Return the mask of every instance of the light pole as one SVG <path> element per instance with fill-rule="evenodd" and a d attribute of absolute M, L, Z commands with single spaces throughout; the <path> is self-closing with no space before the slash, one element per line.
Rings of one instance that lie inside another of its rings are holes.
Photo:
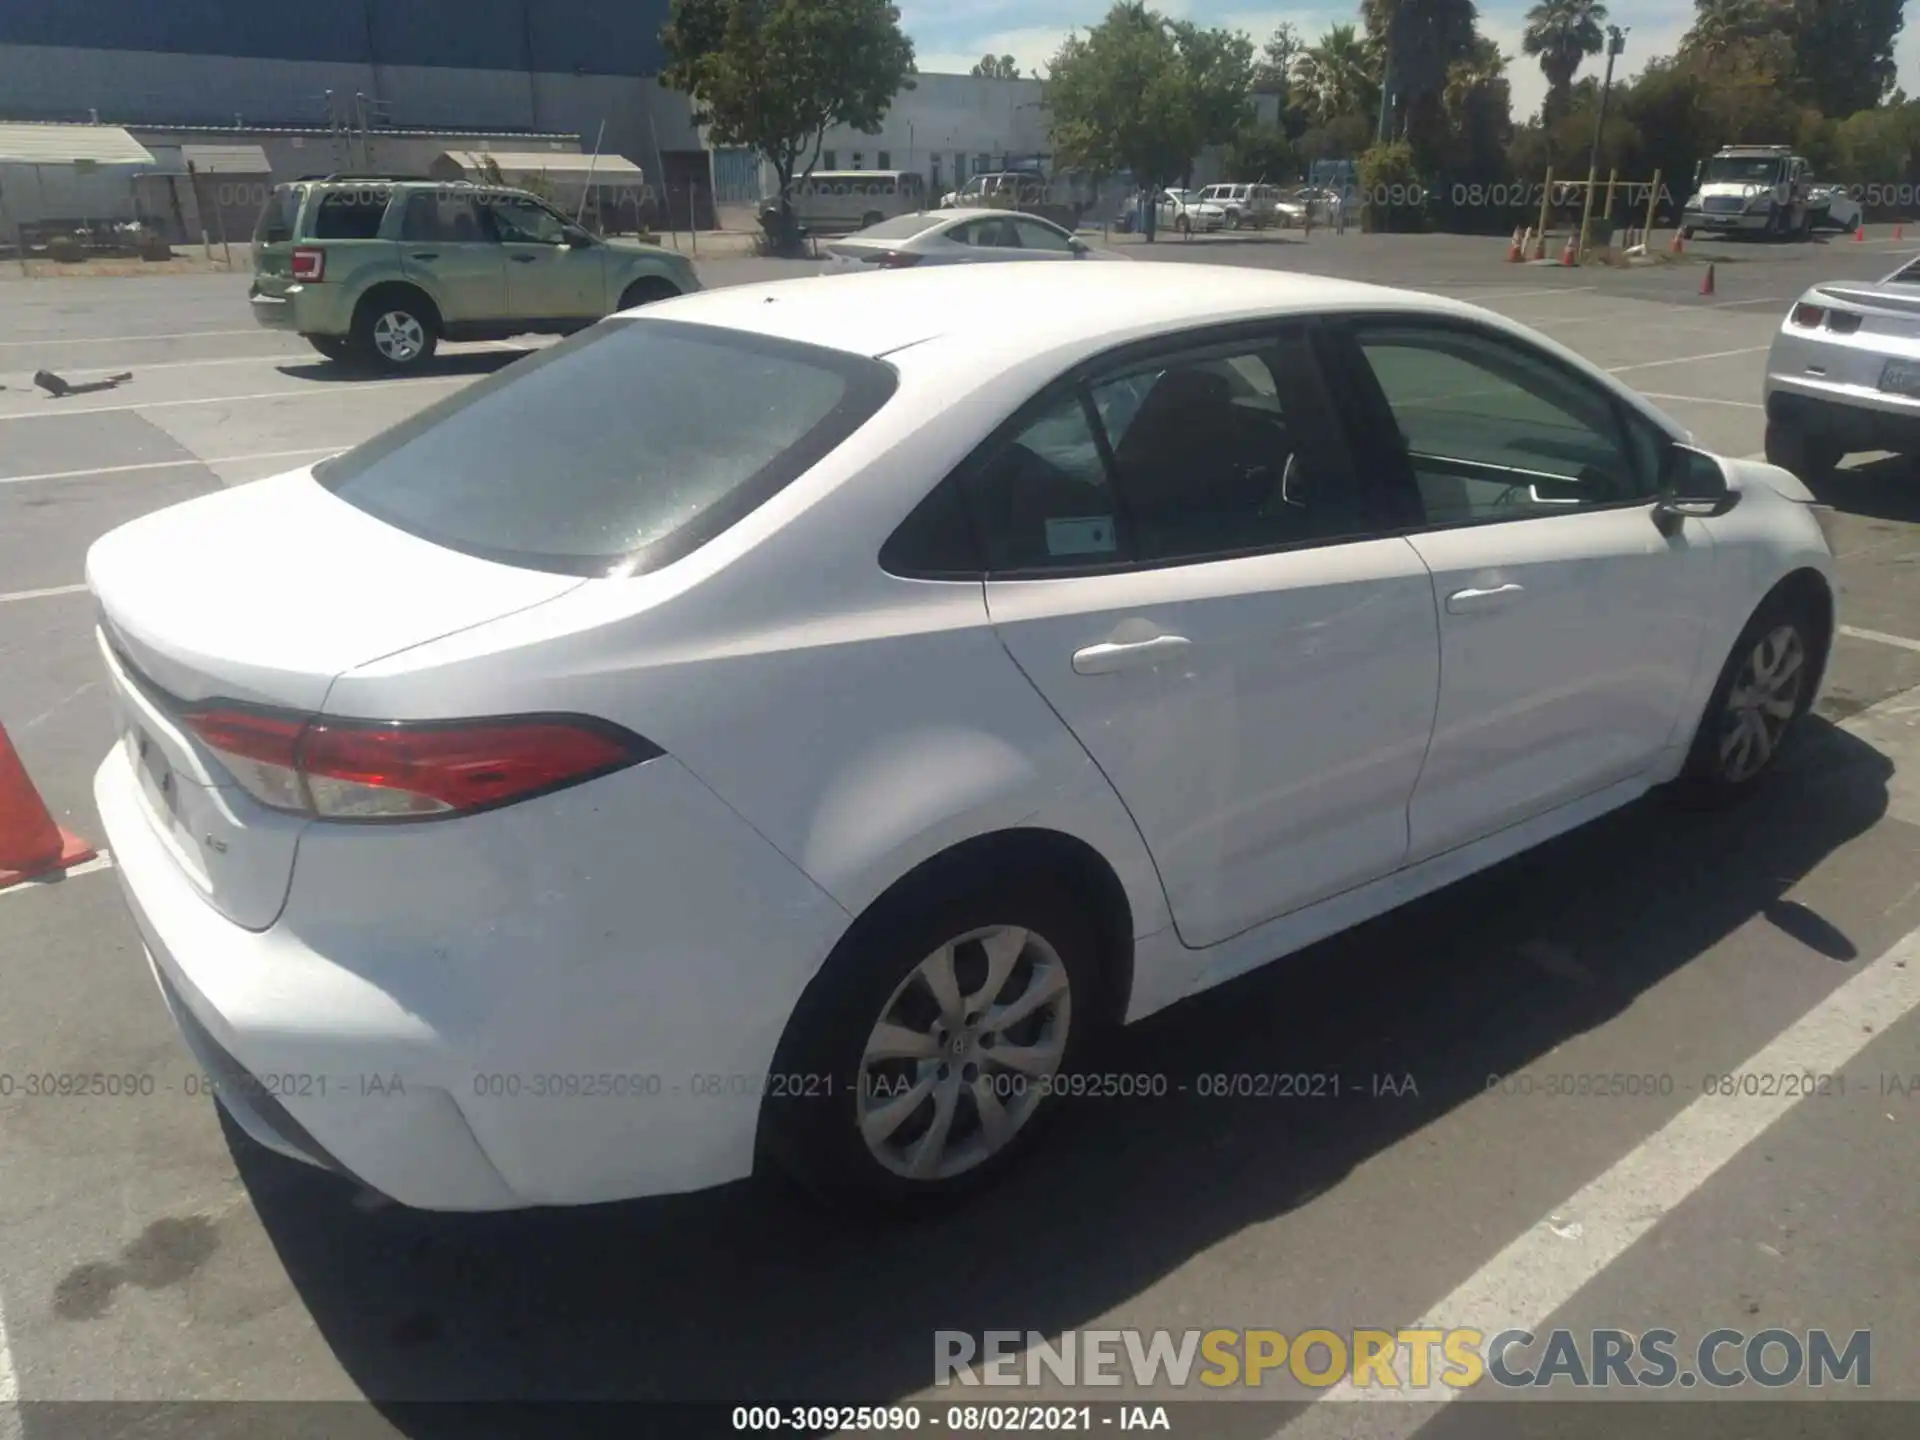
<path fill-rule="evenodd" d="M 1606 65 L 1600 101 L 1590 153 L 1590 164 L 1578 244 L 1579 253 L 1584 254 L 1587 247 L 1595 189 L 1597 184 L 1597 161 L 1610 95 L 1611 78 L 1616 58 L 1624 52 L 1627 29 L 1617 26 L 1609 26 L 1607 30 Z"/>

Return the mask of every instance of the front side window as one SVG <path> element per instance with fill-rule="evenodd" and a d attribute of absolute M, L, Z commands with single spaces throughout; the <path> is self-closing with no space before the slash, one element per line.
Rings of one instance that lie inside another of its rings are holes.
<path fill-rule="evenodd" d="M 972 472 L 968 491 L 989 567 L 999 572 L 1058 572 L 1123 563 L 1199 562 L 1307 543 L 1341 541 L 1372 533 L 1371 520 L 1352 468 L 1341 451 L 1304 336 L 1292 334 L 1174 354 L 1115 372 L 1058 395 Z"/>
<path fill-rule="evenodd" d="M 540 244 L 556 246 L 567 242 L 568 224 L 555 213 L 529 199 L 512 196 L 491 197 L 486 205 L 498 238 L 504 243 Z"/>
<path fill-rule="evenodd" d="M 1445 327 L 1364 326 L 1357 334 L 1360 350 L 1385 396 L 1409 460 L 1428 524 L 1452 524 L 1533 517 L 1651 498 L 1657 482 L 1628 436 L 1612 397 L 1547 357 L 1505 338 Z"/>
<path fill-rule="evenodd" d="M 1373 528 L 1357 482 L 1336 441 L 1305 336 L 1290 332 L 1281 337 L 1183 354 L 1095 385 L 1092 392 L 1110 445 L 1120 495 L 1142 559 L 1154 562 L 1205 559 L 1314 542 L 1332 542 L 1364 535 Z"/>
<path fill-rule="evenodd" d="M 894 389 L 894 372 L 882 363 L 843 352 L 714 327 L 638 318 L 608 321 L 490 376 L 374 439 L 315 468 L 315 478 L 345 501 L 406 532 L 453 550 L 526 568 L 587 576 L 631 573 L 672 562 L 729 527 L 825 457 L 877 411 Z"/>

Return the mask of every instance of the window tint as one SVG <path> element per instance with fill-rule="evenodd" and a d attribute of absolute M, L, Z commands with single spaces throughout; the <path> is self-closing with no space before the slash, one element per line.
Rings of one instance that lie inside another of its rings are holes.
<path fill-rule="evenodd" d="M 1068 235 L 1052 226 L 1036 220 L 1019 219 L 1011 222 L 1015 230 L 1022 248 L 1048 251 L 1065 252 L 1071 249 Z"/>
<path fill-rule="evenodd" d="M 1627 502 L 1651 496 L 1655 483 L 1628 446 L 1612 397 L 1514 341 L 1461 331 L 1415 327 L 1363 328 L 1358 337 L 1361 349 L 1384 393 L 1412 465 L 1428 523 L 1457 523 L 1563 513 L 1572 508 Z"/>
<path fill-rule="evenodd" d="M 1180 356 L 1094 386 L 1093 395 L 1108 435 L 1125 512 L 1131 518 L 1138 557 L 1151 561 L 1191 559 L 1365 535 L 1373 528 L 1354 473 L 1337 441 L 1304 335 L 1291 334 L 1276 340 Z"/>
<path fill-rule="evenodd" d="M 487 209 L 498 237 L 503 243 L 522 243 L 558 245 L 566 240 L 567 224 L 559 216 L 530 200 L 511 196 L 489 198 Z"/>
<path fill-rule="evenodd" d="M 403 222 L 403 238 L 410 242 L 451 243 L 467 244 L 492 243 L 492 235 L 479 213 L 472 196 L 444 191 L 414 192 L 409 196 Z"/>
<path fill-rule="evenodd" d="M 832 451 L 883 404 L 896 383 L 888 366 L 849 354 L 735 331 L 657 320 L 611 320 L 496 374 L 315 470 L 316 478 L 346 501 L 399 528 L 455 550 L 530 568 L 582 575 L 626 573 L 671 562 L 730 526 Z"/>
<path fill-rule="evenodd" d="M 1079 393 L 1070 391 L 1048 406 L 1009 442 L 994 451 L 973 478 L 969 496 L 991 568 L 997 571 L 1046 570 L 1109 563 L 1121 558 L 1117 508 L 1100 448 Z"/>
<path fill-rule="evenodd" d="M 388 189 L 363 189 L 328 191 L 323 193 L 309 222 L 309 237 L 318 240 L 365 240 L 378 238 L 392 195 Z"/>
<path fill-rule="evenodd" d="M 257 223 L 253 241 L 260 244 L 277 244 L 290 242 L 293 238 L 301 202 L 306 192 L 300 188 L 282 186 L 275 189 L 269 196 Z"/>
<path fill-rule="evenodd" d="M 964 235 L 956 234 L 953 238 L 963 243 L 985 248 L 1021 248 L 1021 236 L 1014 223 L 1004 218 L 993 218 L 973 222 L 963 227 Z"/>

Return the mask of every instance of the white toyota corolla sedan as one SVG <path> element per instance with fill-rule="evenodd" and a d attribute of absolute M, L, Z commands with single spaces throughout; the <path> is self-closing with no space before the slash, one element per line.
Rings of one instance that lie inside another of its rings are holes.
<path fill-rule="evenodd" d="M 97 772 L 96 802 L 159 989 L 229 1113 L 259 1141 L 413 1206 L 461 1211 L 585 1203 L 703 1187 L 776 1166 L 842 1203 L 913 1204 L 962 1191 L 1000 1172 L 1094 1073 L 1102 1034 L 1582 824 L 1663 784 L 1710 801 L 1748 792 L 1817 695 L 1836 616 L 1825 516 L 1787 472 L 1702 453 L 1646 402 L 1570 352 L 1498 316 L 1445 299 L 1294 274 L 1176 266 L 958 267 L 716 290 L 611 319 L 320 465 L 155 512 L 100 539 L 86 568 L 123 738 Z"/>

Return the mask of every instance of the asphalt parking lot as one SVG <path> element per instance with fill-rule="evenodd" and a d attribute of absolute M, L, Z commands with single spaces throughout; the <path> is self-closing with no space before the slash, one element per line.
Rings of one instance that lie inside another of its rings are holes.
<path fill-rule="evenodd" d="M 1086 1103 L 1037 1162 L 963 1212 L 891 1231 L 846 1227 L 740 1189 L 575 1212 L 461 1218 L 364 1209 L 343 1186 L 258 1150 L 222 1126 L 159 1002 L 113 879 L 100 868 L 0 895 L 0 1075 L 152 1075 L 144 1097 L 0 1097 L 0 1440 L 72 1434 L 484 1434 L 471 1412 L 406 1406 L 444 1400 L 861 1401 L 932 1397 L 933 1331 L 1443 1326 L 1578 1330 L 1873 1330 L 1872 1398 L 1920 1401 L 1920 1143 L 1920 493 L 1920 467 L 1856 456 L 1823 496 L 1841 512 L 1842 635 L 1821 714 L 1771 791 L 1735 814 L 1682 815 L 1653 799 L 1413 907 L 1156 1017 L 1126 1037 L 1112 1070 L 1173 1077 L 1326 1073 L 1346 1078 L 1339 1100 L 1167 1097 Z M 90 775 L 112 741 L 81 570 L 91 540 L 144 511 L 311 462 L 361 440 L 516 357 L 514 345 L 452 347 L 419 379 L 362 380 L 249 323 L 243 276 L 0 282 L 0 715 L 51 808 L 72 829 L 98 837 Z M 1621 375 L 1725 454 L 1759 453 L 1764 354 L 1783 308 L 1814 280 L 1884 274 L 1920 243 L 1699 244 L 1686 262 L 1633 271 L 1503 265 L 1504 241 L 1314 234 L 1128 244 L 1134 261 L 1279 266 L 1445 291 L 1525 321 Z M 1445 1437 L 1487 1434 L 1486 1405 L 1305 1405 L 1312 1393 L 1276 1373 L 1261 1404 L 1173 1420 L 1186 1434 Z M 1702 1097 L 1710 1075 L 1836 1074 L 1814 1097 Z M 70 1402 L 357 1401 L 377 1410 L 81 1410 Z M 1671 1077 L 1632 1096 L 1547 1094 L 1555 1076 Z M 702 267 L 711 285 L 809 269 L 727 259 Z M 1552 1434 L 1615 1433 L 1619 1421 L 1556 1404 Z M 1687 1435 L 1770 1435 L 1743 1406 L 1724 1422 L 1688 1419 Z M 43 366 L 83 388 L 58 401 L 32 387 Z M 1920 1431 L 1916 1405 L 1885 1434 Z M 1750 1385 L 1726 1396 L 1785 1404 Z"/>

